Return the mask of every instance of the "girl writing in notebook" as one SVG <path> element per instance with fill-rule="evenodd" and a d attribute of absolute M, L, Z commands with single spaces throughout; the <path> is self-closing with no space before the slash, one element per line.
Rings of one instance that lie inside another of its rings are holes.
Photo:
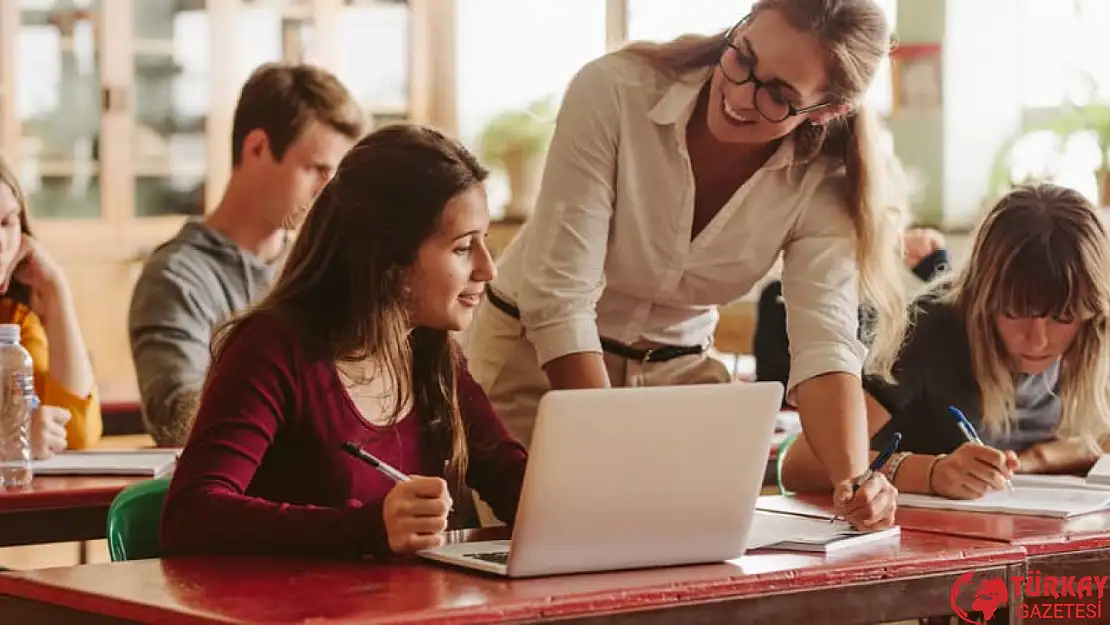
<path fill-rule="evenodd" d="M 35 389 L 42 406 L 33 413 L 31 428 L 32 449 L 35 459 L 46 459 L 67 448 L 84 449 L 99 443 L 102 432 L 102 422 L 93 369 L 78 322 L 72 291 L 62 269 L 31 232 L 26 200 L 14 171 L 0 159 L 0 323 L 20 325 L 21 343 L 32 357 Z"/>
<path fill-rule="evenodd" d="M 885 465 L 886 476 L 902 491 L 965 499 L 1003 488 L 1012 473 L 1062 473 L 1088 470 L 1106 445 L 1110 419 L 1110 240 L 1093 206 L 1076 191 L 1049 184 L 1014 189 L 989 212 L 980 226 L 968 261 L 956 275 L 936 281 L 915 304 L 908 338 L 894 368 L 896 384 L 867 380 L 869 431 L 877 448 L 895 432 L 902 432 L 902 450 Z M 790 448 L 784 461 L 783 484 L 789 490 L 828 489 L 804 434 Z M 962 427 L 956 413 L 965 415 L 971 427 Z"/>
<path fill-rule="evenodd" d="M 161 540 L 166 554 L 230 553 L 386 556 L 440 546 L 447 525 L 473 523 L 477 520 L 466 487 L 473 487 L 502 521 L 513 522 L 527 457 L 524 448 L 506 432 L 480 387 L 471 378 L 450 333 L 465 329 L 495 268 L 485 241 L 489 218 L 483 182 L 488 174 L 464 147 L 430 129 L 403 125 L 386 127 L 365 137 L 347 154 L 309 212 L 274 289 L 255 308 L 225 325 L 214 337 L 214 357 L 191 434 L 179 462 L 165 503 Z M 343 450 L 349 441 L 411 478 L 392 479 Z"/>

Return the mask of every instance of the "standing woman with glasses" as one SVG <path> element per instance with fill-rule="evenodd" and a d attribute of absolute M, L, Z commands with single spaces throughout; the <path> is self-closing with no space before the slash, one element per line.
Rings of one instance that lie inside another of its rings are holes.
<path fill-rule="evenodd" d="M 833 484 L 836 509 L 860 527 L 877 528 L 892 523 L 896 493 L 881 475 L 870 479 L 853 495 L 853 481 L 867 471 L 869 445 L 860 378 L 866 355 L 869 370 L 886 373 L 900 343 L 904 325 L 904 296 L 899 273 L 900 220 L 883 191 L 884 164 L 875 122 L 860 102 L 889 48 L 890 34 L 883 12 L 872 0 L 759 0 L 748 15 L 726 33 L 710 37 L 687 36 L 668 43 L 636 43 L 589 63 L 574 77 L 563 99 L 534 215 L 503 254 L 498 273 L 465 339 L 471 370 L 514 433 L 528 444 L 539 398 L 550 389 L 727 382 L 731 374 L 708 350 L 718 319 L 717 307 L 744 296 L 782 254 L 792 365 L 787 397 L 798 407 L 807 437 Z M 879 317 L 866 353 L 857 337 L 857 310 L 862 298 Z M 676 436 L 681 434 L 683 415 L 675 415 Z"/>

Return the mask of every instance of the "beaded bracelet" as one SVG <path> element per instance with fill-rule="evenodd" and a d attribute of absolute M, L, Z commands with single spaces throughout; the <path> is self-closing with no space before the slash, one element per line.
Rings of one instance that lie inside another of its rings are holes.
<path fill-rule="evenodd" d="M 903 461 L 908 457 L 912 455 L 912 452 L 900 452 L 893 457 L 887 464 L 882 471 L 892 485 L 894 484 L 897 473 Z"/>
<path fill-rule="evenodd" d="M 947 455 L 945 454 L 940 454 L 934 458 L 929 467 L 927 477 L 927 484 L 928 494 L 932 495 L 937 494 L 933 486 L 933 477 L 937 463 Z"/>

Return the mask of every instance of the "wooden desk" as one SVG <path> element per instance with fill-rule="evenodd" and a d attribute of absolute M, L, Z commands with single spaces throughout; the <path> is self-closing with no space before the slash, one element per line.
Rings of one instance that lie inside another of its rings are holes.
<path fill-rule="evenodd" d="M 52 477 L 35 477 L 29 490 L 21 491 L 0 491 L 0 547 L 105 538 L 107 511 L 114 497 L 125 487 L 140 480 L 140 478 L 102 477 Z"/>
<path fill-rule="evenodd" d="M 101 410 L 104 422 L 104 435 L 124 435 L 143 434 L 145 430 L 142 420 L 140 397 L 136 383 L 121 384 L 102 384 L 98 386 L 100 396 Z"/>
<path fill-rule="evenodd" d="M 187 622 L 192 623 L 365 623 L 514 622 L 558 619 L 572 622 L 641 623 L 871 623 L 950 613 L 949 590 L 962 572 L 977 570 L 1004 577 L 1021 572 L 1023 551 L 1017 547 L 926 533 L 905 532 L 901 544 L 878 546 L 833 558 L 808 554 L 754 552 L 730 563 L 553 577 L 512 581 L 418 561 L 383 564 L 300 559 L 204 558 L 135 561 L 0 574 L 0 622 L 47 623 Z"/>
<path fill-rule="evenodd" d="M 897 510 L 896 522 L 904 529 L 998 542 L 1023 548 L 1028 553 L 1027 568 L 1049 575 L 1110 575 L 1110 510 L 1066 519 L 1043 517 L 949 511 L 902 507 Z M 776 496 L 761 498 L 761 504 L 784 512 L 805 510 L 794 507 L 796 503 L 832 510 L 827 496 L 802 495 L 795 497 Z"/>

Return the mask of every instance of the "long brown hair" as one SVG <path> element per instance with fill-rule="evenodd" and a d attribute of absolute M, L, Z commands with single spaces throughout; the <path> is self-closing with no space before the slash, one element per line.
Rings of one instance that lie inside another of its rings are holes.
<path fill-rule="evenodd" d="M 803 163 L 819 155 L 827 155 L 844 164 L 847 182 L 845 198 L 856 240 L 862 299 L 874 308 L 878 318 L 869 342 L 868 370 L 887 379 L 904 337 L 906 296 L 900 270 L 902 216 L 900 210 L 902 202 L 891 197 L 886 178 L 886 156 L 880 151 L 878 122 L 861 101 L 891 46 L 890 30 L 882 9 L 872 0 L 760 0 L 752 7 L 749 20 L 766 10 L 779 10 L 793 28 L 814 35 L 827 51 L 828 95 L 833 103 L 850 103 L 854 106 L 844 118 L 834 120 L 826 126 L 804 122 L 793 132 L 796 155 Z M 686 35 L 665 43 L 635 42 L 625 48 L 673 79 L 681 79 L 693 71 L 715 66 L 728 45 L 727 31 L 711 36 Z"/>
<path fill-rule="evenodd" d="M 984 425 L 993 432 L 1008 432 L 1014 409 L 1016 367 L 997 332 L 995 322 L 997 314 L 1010 314 L 1022 317 L 1052 317 L 1084 320 L 1060 367 L 1061 422 L 1057 433 L 1063 438 L 1081 437 L 1091 444 L 1110 430 L 1110 239 L 1092 204 L 1077 191 L 1051 184 L 1017 187 L 994 206 L 978 227 L 970 259 L 952 281 L 946 296 L 964 320 L 971 350 L 974 377 L 979 387 Z"/>
<path fill-rule="evenodd" d="M 255 314 L 270 313 L 288 321 L 314 356 L 331 360 L 341 371 L 370 360 L 397 395 L 389 422 L 396 422 L 403 407 L 414 401 L 427 429 L 445 453 L 449 476 L 461 484 L 468 464 L 465 430 L 457 400 L 458 348 L 446 330 L 409 326 L 407 279 L 421 244 L 438 229 L 445 205 L 452 197 L 483 182 L 489 174 L 463 146 L 432 129 L 408 124 L 384 127 L 364 137 L 348 153 L 310 210 L 274 288 L 249 312 L 222 327 L 213 342 L 216 355 L 238 325 Z M 367 379 L 351 379 L 352 384 L 366 383 Z"/>
<path fill-rule="evenodd" d="M 19 207 L 18 214 L 21 233 L 32 238 L 33 236 L 29 221 L 28 203 L 25 194 L 14 170 L 4 158 L 0 157 L 0 184 L 8 186 L 11 190 Z M 13 277 L 5 297 L 30 307 L 32 294 L 30 288 Z"/>

